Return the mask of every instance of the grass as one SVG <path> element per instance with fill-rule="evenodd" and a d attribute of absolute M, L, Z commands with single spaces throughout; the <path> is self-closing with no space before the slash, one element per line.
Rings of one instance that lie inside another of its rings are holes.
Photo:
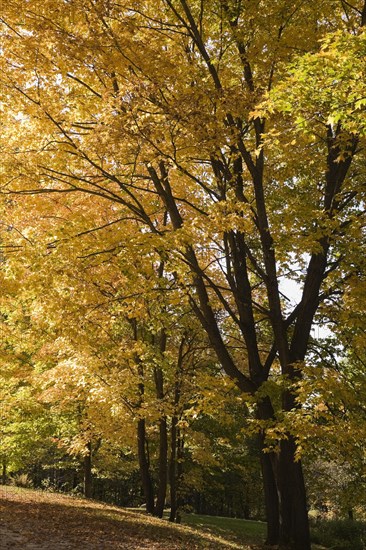
<path fill-rule="evenodd" d="M 220 536 L 235 543 L 241 545 L 245 544 L 255 548 L 262 548 L 266 535 L 266 523 L 262 522 L 215 516 L 209 516 L 193 514 L 182 514 L 182 522 L 187 525 L 193 528 Z M 328 546 L 312 543 L 312 550 L 326 550 Z M 352 550 L 359 550 L 356 546 Z M 347 550 L 351 550 L 352 547 L 347 547 Z M 324 542 L 322 540 L 318 542 Z M 343 548 L 339 550 L 345 550 Z"/>
<path fill-rule="evenodd" d="M 262 522 L 232 518 L 213 516 L 208 516 L 193 514 L 182 514 L 182 523 L 199 530 L 212 533 L 234 541 L 238 543 L 253 544 L 258 545 L 263 544 L 266 534 L 266 524 Z"/>

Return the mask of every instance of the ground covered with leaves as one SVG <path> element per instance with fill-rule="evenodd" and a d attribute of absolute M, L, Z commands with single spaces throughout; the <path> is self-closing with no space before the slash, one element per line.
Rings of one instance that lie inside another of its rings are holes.
<path fill-rule="evenodd" d="M 198 532 L 188 527 L 169 524 L 165 521 L 149 517 L 143 514 L 100 503 L 53 493 L 28 490 L 11 487 L 0 487 L 0 549 L 39 550 L 79 550 L 84 547 L 90 550 L 116 549 L 153 550 L 235 549 L 248 550 L 256 547 L 235 543 L 206 532 Z"/>

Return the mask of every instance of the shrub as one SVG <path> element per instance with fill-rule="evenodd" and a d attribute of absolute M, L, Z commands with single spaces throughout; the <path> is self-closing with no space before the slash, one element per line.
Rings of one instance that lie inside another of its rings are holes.
<path fill-rule="evenodd" d="M 9 477 L 9 481 L 10 485 L 16 486 L 18 487 L 29 488 L 33 487 L 33 483 L 30 477 L 25 473 L 19 473 L 13 475 Z"/>
<path fill-rule="evenodd" d="M 318 521 L 312 529 L 312 542 L 316 543 L 333 550 L 365 550 L 366 534 L 366 523 L 349 520 L 324 520 L 322 521 Z"/>

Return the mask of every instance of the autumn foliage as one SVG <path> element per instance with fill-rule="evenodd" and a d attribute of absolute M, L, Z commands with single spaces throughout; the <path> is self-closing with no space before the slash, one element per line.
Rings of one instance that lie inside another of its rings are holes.
<path fill-rule="evenodd" d="M 2 255 L 4 350 L 2 391 L 7 408 L 20 399 L 32 411 L 46 407 L 72 418 L 69 434 L 60 428 L 60 440 L 90 463 L 93 448 L 103 452 L 103 440 L 126 452 L 135 446 L 148 510 L 161 516 L 169 486 L 174 520 L 179 509 L 185 445 L 191 445 L 191 457 L 200 447 L 196 421 L 219 416 L 228 430 L 240 409 L 242 441 L 255 437 L 262 472 L 268 528 L 267 543 L 300 550 L 310 548 L 302 457 L 315 453 L 321 437 L 331 455 L 343 439 L 350 452 L 358 445 L 359 389 L 364 380 L 365 206 L 366 3 L 212 0 L 142 0 L 129 5 L 108 0 L 8 1 L 1 19 L 2 157 Z M 154 439 L 158 481 L 150 471 L 149 440 Z M 11 415 L 5 407 L 5 426 Z"/>

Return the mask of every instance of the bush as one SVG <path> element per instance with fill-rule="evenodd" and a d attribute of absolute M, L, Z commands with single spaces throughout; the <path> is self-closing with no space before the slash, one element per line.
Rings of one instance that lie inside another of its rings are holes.
<path fill-rule="evenodd" d="M 33 483 L 30 477 L 25 473 L 19 473 L 9 477 L 9 484 L 15 486 L 25 488 L 31 488 L 33 487 Z"/>
<path fill-rule="evenodd" d="M 349 520 L 324 520 L 322 521 L 318 521 L 312 529 L 311 534 L 312 542 L 316 543 L 333 550 L 364 550 L 366 546 L 366 523 Z"/>

